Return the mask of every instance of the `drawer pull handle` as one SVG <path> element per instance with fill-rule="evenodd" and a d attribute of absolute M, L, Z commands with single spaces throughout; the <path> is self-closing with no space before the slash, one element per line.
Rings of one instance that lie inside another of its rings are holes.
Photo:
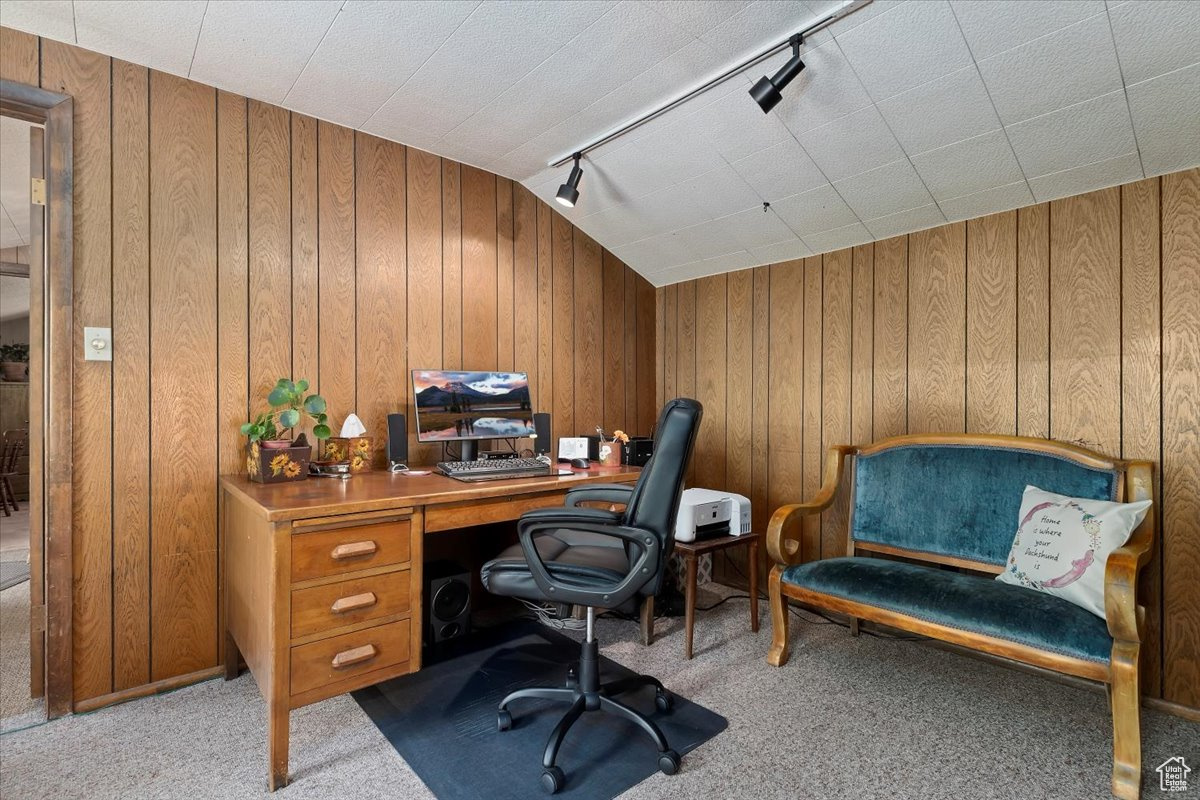
<path fill-rule="evenodd" d="M 334 656 L 331 663 L 332 668 L 337 669 L 341 669 L 370 660 L 378 654 L 374 645 L 369 644 L 341 652 Z"/>
<path fill-rule="evenodd" d="M 370 555 L 375 553 L 377 549 L 377 545 L 373 540 L 363 541 L 339 545 L 331 550 L 331 557 L 335 560 L 341 560 Z"/>
<path fill-rule="evenodd" d="M 331 607 L 331 612 L 335 614 L 342 614 L 372 606 L 377 603 L 377 597 L 372 591 L 359 594 L 340 598 L 333 603 Z"/>

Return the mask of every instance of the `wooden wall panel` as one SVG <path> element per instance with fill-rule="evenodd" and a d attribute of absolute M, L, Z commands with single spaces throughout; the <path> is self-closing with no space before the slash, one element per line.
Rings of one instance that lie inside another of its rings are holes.
<path fill-rule="evenodd" d="M 32 86 L 38 86 L 40 75 L 39 40 L 37 36 L 22 31 L 0 26 L 0 79 L 8 80 Z"/>
<path fill-rule="evenodd" d="M 851 420 L 850 437 L 852 444 L 873 441 L 873 411 L 874 333 L 873 329 L 874 309 L 874 243 L 855 247 L 853 251 L 851 346 L 852 355 L 851 374 Z"/>
<path fill-rule="evenodd" d="M 875 243 L 874 314 L 873 438 L 877 440 L 905 433 L 908 429 L 908 304 L 909 288 L 908 237 L 900 236 Z"/>
<path fill-rule="evenodd" d="M 754 355 L 754 270 L 743 270 L 727 275 L 727 301 L 725 361 L 728 373 L 720 377 L 724 384 L 726 393 L 725 447 L 725 489 L 750 498 L 753 494 L 754 432 L 755 428 L 754 403 L 755 390 Z"/>
<path fill-rule="evenodd" d="M 967 223 L 966 326 L 966 431 L 1011 434 L 1016 432 L 1017 379 L 1016 368 L 1017 212 L 1012 211 L 971 220 Z"/>
<path fill-rule="evenodd" d="M 250 99 L 248 111 L 249 159 L 249 394 L 251 415 L 268 410 L 266 397 L 279 378 L 290 376 L 292 367 L 291 186 L 291 132 L 288 111 Z M 316 382 L 317 376 L 303 376 Z"/>
<path fill-rule="evenodd" d="M 514 234 L 513 181 L 495 176 L 497 202 L 496 213 L 497 235 L 496 243 L 497 261 L 497 288 L 495 300 L 497 319 L 497 368 L 504 371 L 514 370 L 515 350 L 515 315 L 521 310 L 514 303 L 515 263 Z"/>
<path fill-rule="evenodd" d="M 772 417 L 770 403 L 771 383 L 768 378 L 771 368 L 771 334 L 774 326 L 771 296 L 772 270 L 766 266 L 753 269 L 753 330 L 752 431 L 752 491 L 751 495 L 752 515 L 755 530 L 764 530 L 770 511 L 770 466 L 769 449 L 773 424 L 776 420 Z"/>
<path fill-rule="evenodd" d="M 355 278 L 356 293 L 356 373 L 365 377 L 358 385 L 357 413 L 368 431 L 375 436 L 375 464 L 381 468 L 386 467 L 387 414 L 403 409 L 410 389 L 407 358 L 406 188 L 405 153 L 402 145 L 357 132 L 357 157 L 355 190 L 357 267 Z"/>
<path fill-rule="evenodd" d="M 1050 249 L 1051 293 L 1050 349 L 1051 357 L 1050 390 L 1050 437 L 1075 442 L 1108 453 L 1120 452 L 1120 352 L 1120 189 L 1114 188 L 1051 203 Z"/>
<path fill-rule="evenodd" d="M 498 357 L 497 334 L 497 215 L 496 180 L 493 174 L 468 166 L 463 166 L 461 172 L 462 218 L 462 368 L 469 370 L 496 370 Z"/>
<path fill-rule="evenodd" d="M 249 351 L 248 302 L 248 133 L 247 98 L 218 91 L 217 104 L 217 233 L 218 299 L 218 371 L 219 472 L 225 474 L 242 470 L 246 456 L 245 443 L 238 428 L 249 419 L 248 368 Z"/>
<path fill-rule="evenodd" d="M 602 253 L 602 286 L 600 304 L 602 310 L 600 327 L 602 340 L 601 375 L 603 396 L 602 425 L 608 433 L 619 429 L 628 433 L 631 426 L 626 422 L 625 405 L 626 364 L 633 368 L 632 359 L 625 356 L 626 332 L 637 330 L 633 324 L 625 325 L 626 296 L 625 289 L 625 266 L 605 249 Z"/>
<path fill-rule="evenodd" d="M 624 331 L 623 352 L 623 385 L 624 395 L 622 416 L 624 425 L 621 429 L 631 435 L 641 435 L 642 429 L 639 418 L 638 372 L 650 365 L 649 384 L 654 387 L 653 364 L 647 360 L 638 358 L 637 341 L 640 332 L 639 327 L 644 321 L 649 323 L 650 329 L 648 336 L 654 337 L 654 289 L 648 282 L 644 284 L 650 293 L 650 311 L 648 315 L 642 309 L 642 317 L 638 317 L 638 292 L 640 288 L 636 273 L 626 265 L 620 265 L 621 287 L 623 298 L 621 311 Z M 619 262 L 611 253 L 605 251 L 606 265 L 609 259 Z M 656 401 L 652 399 L 651 406 Z"/>
<path fill-rule="evenodd" d="M 212 666 L 217 654 L 217 609 L 216 494 L 217 452 L 211 426 L 217 414 L 217 360 L 216 169 L 215 90 L 169 75 L 152 71 L 150 82 L 151 307 L 164 313 L 151 312 L 152 496 L 152 680 L 159 680 Z"/>
<path fill-rule="evenodd" d="M 150 675 L 149 586 L 150 540 L 150 501 L 149 438 L 146 422 L 150 415 L 149 177 L 149 136 L 148 69 L 115 59 L 112 64 L 112 290 L 113 351 L 112 373 L 113 496 L 112 521 L 113 573 L 113 690 L 119 690 L 147 683 Z M 237 371 L 245 382 L 244 359 Z M 244 398 L 238 415 L 245 412 Z M 240 161 L 245 172 L 244 150 Z"/>
<path fill-rule="evenodd" d="M 594 435 L 596 427 L 603 427 L 604 397 L 604 318 L 602 256 L 600 246 L 583 232 L 575 228 L 573 238 L 574 320 L 574 412 L 575 430 L 581 434 Z"/>
<path fill-rule="evenodd" d="M 355 199 L 356 169 L 355 137 L 352 131 L 323 121 L 318 123 L 317 137 L 318 159 L 318 265 L 319 287 L 318 322 L 318 385 L 328 404 L 331 423 L 337 428 L 348 414 L 357 410 L 357 374 L 355 357 L 356 305 Z"/>
<path fill-rule="evenodd" d="M 319 297 L 317 121 L 313 118 L 293 113 L 291 117 L 291 195 L 292 369 L 293 380 L 308 380 L 311 386 L 319 388 L 318 342 L 319 326 Z M 257 398 L 251 397 L 252 402 L 262 402 Z M 310 430 L 312 426 L 307 424 L 304 429 Z"/>
<path fill-rule="evenodd" d="M 822 411 L 821 384 L 822 380 L 823 294 L 822 256 L 804 259 L 803 347 L 803 377 L 800 389 L 802 394 L 802 483 L 804 496 L 813 496 L 821 485 L 823 452 L 822 447 Z M 805 561 L 820 558 L 821 546 L 821 521 L 819 517 L 807 517 L 803 519 Z"/>
<path fill-rule="evenodd" d="M 771 509 L 804 496 L 803 473 L 803 454 L 804 396 L 803 392 L 804 364 L 805 261 L 798 260 L 772 266 L 769 276 L 769 329 L 768 418 L 768 484 L 766 513 L 768 517 Z M 803 557 L 809 561 L 815 557 L 811 550 L 805 550 Z M 810 544 L 806 538 L 802 544 L 807 548 Z"/>
<path fill-rule="evenodd" d="M 577 426 L 574 414 L 576 385 L 576 370 L 574 282 L 574 258 L 573 227 L 561 216 L 553 214 L 551 229 L 552 248 L 553 384 L 553 399 L 552 412 L 555 437 L 574 436 L 587 431 L 585 419 Z"/>
<path fill-rule="evenodd" d="M 556 349 L 554 330 L 555 315 L 554 310 L 553 224 L 554 214 L 547 204 L 537 201 L 536 219 L 537 274 L 538 278 L 537 301 L 538 339 L 538 362 L 536 391 L 538 398 L 537 406 L 540 412 L 554 414 L 555 408 L 554 379 L 554 356 Z M 565 420 L 552 420 L 552 436 L 556 438 L 566 435 Z"/>
<path fill-rule="evenodd" d="M 673 285 L 666 288 L 664 296 L 664 329 L 663 333 L 664 389 L 664 403 L 678 397 L 677 363 L 678 355 L 677 347 L 678 339 L 678 285 Z"/>
<path fill-rule="evenodd" d="M 655 311 L 654 332 L 655 342 L 655 390 L 656 404 L 661 407 L 666 401 L 665 376 L 664 372 L 665 362 L 664 346 L 665 336 L 664 326 L 666 315 L 665 300 L 666 290 L 662 288 L 654 289 Z"/>
<path fill-rule="evenodd" d="M 696 398 L 696 380 L 696 285 L 694 281 L 680 286 L 677 296 L 678 322 L 678 330 L 676 346 L 676 388 L 677 396 Z M 693 459 L 688 472 L 688 485 L 695 485 L 696 460 Z"/>
<path fill-rule="evenodd" d="M 965 425 L 965 223 L 957 223 L 909 235 L 909 308 L 921 310 L 919 316 L 910 314 L 908 330 L 909 351 L 908 368 L 908 432 L 962 432 Z"/>
<path fill-rule="evenodd" d="M 1200 168 L 1162 177 L 1162 347 L 1163 439 L 1162 490 L 1164 529 L 1162 556 L 1164 698 L 1193 707 L 1200 706 L 1200 502 Z"/>
<path fill-rule="evenodd" d="M 649 282 L 627 269 L 627 276 L 635 283 L 636 307 L 636 334 L 633 344 L 636 349 L 634 356 L 636 363 L 636 383 L 626 385 L 627 394 L 636 395 L 637 421 L 635 432 L 640 435 L 650 436 L 656 423 L 662 404 L 658 401 L 655 389 L 658 374 L 657 349 L 658 324 L 657 293 Z M 627 315 L 625 325 L 631 324 Z M 634 425 L 632 419 L 627 424 Z"/>
<path fill-rule="evenodd" d="M 538 349 L 538 302 L 537 199 L 530 191 L 520 184 L 513 184 L 514 225 L 513 229 L 514 273 L 513 309 L 514 341 L 514 370 L 528 373 L 531 381 L 537 381 Z M 540 411 L 536 393 L 539 387 L 534 386 L 534 398 L 536 410 Z"/>
<path fill-rule="evenodd" d="M 462 177 L 460 164 L 445 159 L 441 161 L 442 171 L 442 284 L 443 306 L 442 367 L 446 369 L 463 369 L 462 284 Z"/>
<path fill-rule="evenodd" d="M 73 428 L 73 565 L 76 586 L 73 633 L 75 655 L 74 692 L 76 698 L 111 691 L 112 683 L 112 429 L 112 373 L 107 362 L 84 361 L 83 326 L 111 326 L 112 277 L 111 248 L 111 115 L 110 58 L 44 39 L 42 87 L 74 96 L 74 227 L 73 232 L 74 344 L 72 378 L 74 401 Z"/>
<path fill-rule="evenodd" d="M 845 249 L 823 256 L 823 280 L 821 367 L 821 399 L 822 405 L 821 436 L 824 450 L 835 444 L 850 444 L 851 430 L 852 290 L 853 250 Z M 827 512 L 821 516 L 821 558 L 846 555 L 845 548 L 849 513 L 848 492 L 842 492 Z M 818 475 L 823 475 L 823 464 L 820 464 Z"/>
<path fill-rule="evenodd" d="M 721 490 L 726 487 L 726 437 L 727 379 L 728 361 L 726 352 L 727 318 L 727 276 L 720 274 L 699 279 L 695 283 L 695 396 L 704 406 L 704 416 L 698 435 L 695 455 L 693 459 L 696 486 Z"/>
<path fill-rule="evenodd" d="M 1049 436 L 1049 377 L 1050 373 L 1049 332 L 1050 317 L 1049 203 L 1018 209 L 1018 291 L 1016 317 L 1017 335 L 1017 434 L 1044 438 Z"/>
<path fill-rule="evenodd" d="M 406 148 L 407 256 L 407 336 L 409 369 L 436 369 L 442 365 L 443 336 L 442 271 L 443 267 L 442 208 L 442 167 L 440 158 L 415 148 Z M 418 444 L 411 387 L 405 386 L 406 423 L 408 427 L 410 462 L 414 464 L 430 463 L 437 459 L 439 447 Z"/>

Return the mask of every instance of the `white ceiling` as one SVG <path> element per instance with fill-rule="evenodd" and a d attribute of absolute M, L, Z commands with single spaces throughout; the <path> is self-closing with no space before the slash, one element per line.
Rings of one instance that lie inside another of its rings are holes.
<path fill-rule="evenodd" d="M 18 247 L 29 244 L 30 228 L 30 212 L 29 185 L 30 171 L 29 130 L 31 123 L 8 117 L 0 117 L 0 248 Z"/>
<path fill-rule="evenodd" d="M 565 215 L 656 285 L 807 255 L 1200 164 L 1200 3 L 1193 0 L 878 0 L 809 39 L 803 56 L 807 67 L 772 114 L 764 115 L 746 94 L 751 82 L 782 64 L 782 53 L 585 157 L 581 203 Z M 3 0 L 0 22 L 294 109 L 482 167 L 518 180 L 550 200 L 568 170 L 545 165 L 843 5 L 841 0 L 532 0 L 524 2 L 424 2 L 169 0 Z"/>

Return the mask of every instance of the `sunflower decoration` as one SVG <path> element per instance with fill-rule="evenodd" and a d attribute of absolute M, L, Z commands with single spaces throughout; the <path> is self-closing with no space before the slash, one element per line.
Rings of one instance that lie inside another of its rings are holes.
<path fill-rule="evenodd" d="M 325 460 L 334 461 L 344 461 L 347 457 L 346 449 L 341 442 L 330 439 L 326 441 L 325 450 Z"/>
<path fill-rule="evenodd" d="M 282 453 L 272 458 L 269 464 L 273 476 L 278 476 L 290 461 L 289 455 Z"/>
<path fill-rule="evenodd" d="M 353 451 L 355 455 L 364 459 L 368 458 L 370 454 L 370 438 L 362 437 L 353 440 Z"/>
<path fill-rule="evenodd" d="M 246 465 L 248 474 L 252 478 L 258 476 L 258 461 L 257 454 L 254 453 L 247 457 Z"/>
<path fill-rule="evenodd" d="M 299 476 L 301 472 L 301 467 L 299 463 L 295 461 L 289 460 L 283 470 L 284 474 L 287 478 L 295 478 Z"/>
<path fill-rule="evenodd" d="M 352 472 L 361 471 L 365 465 L 365 458 L 361 455 L 356 453 L 352 458 L 350 468 Z"/>

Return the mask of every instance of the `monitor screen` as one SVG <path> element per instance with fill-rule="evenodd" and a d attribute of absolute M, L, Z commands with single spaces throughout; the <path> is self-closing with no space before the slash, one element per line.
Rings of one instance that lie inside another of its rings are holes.
<path fill-rule="evenodd" d="M 499 438 L 523 438 L 534 435 L 533 413 L 527 373 L 479 372 L 432 370 L 412 370 L 418 441 L 428 442 Z"/>

